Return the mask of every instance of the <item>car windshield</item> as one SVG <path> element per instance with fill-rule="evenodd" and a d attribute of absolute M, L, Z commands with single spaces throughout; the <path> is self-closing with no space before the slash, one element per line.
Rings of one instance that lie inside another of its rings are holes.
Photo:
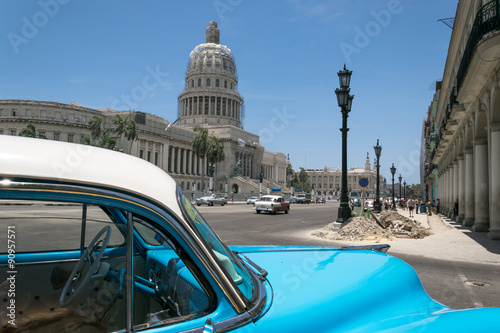
<path fill-rule="evenodd" d="M 225 246 L 217 235 L 207 223 L 191 203 L 182 193 L 180 189 L 178 190 L 182 207 L 185 217 L 195 226 L 200 234 L 218 259 L 221 265 L 226 271 L 231 278 L 237 285 L 239 289 L 246 298 L 250 300 L 253 296 L 254 290 L 254 285 L 249 274 L 229 249 Z"/>
<path fill-rule="evenodd" d="M 269 197 L 263 197 L 259 200 L 262 201 L 273 201 L 273 198 Z"/>

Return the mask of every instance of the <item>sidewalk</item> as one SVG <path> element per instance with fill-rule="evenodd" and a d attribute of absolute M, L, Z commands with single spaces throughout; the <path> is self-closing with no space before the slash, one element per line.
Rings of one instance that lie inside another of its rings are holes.
<path fill-rule="evenodd" d="M 469 227 L 464 227 L 442 215 L 436 215 L 428 216 L 424 213 L 422 214 L 414 214 L 414 219 L 422 223 L 423 226 L 430 227 L 432 235 L 425 238 L 416 240 L 412 239 L 397 239 L 396 241 L 388 243 L 391 247 L 387 253 L 399 253 L 419 255 L 431 258 L 489 264 L 500 264 L 500 241 L 487 238 L 487 233 L 473 232 Z M 398 209 L 398 213 L 406 217 L 410 217 L 408 210 Z"/>

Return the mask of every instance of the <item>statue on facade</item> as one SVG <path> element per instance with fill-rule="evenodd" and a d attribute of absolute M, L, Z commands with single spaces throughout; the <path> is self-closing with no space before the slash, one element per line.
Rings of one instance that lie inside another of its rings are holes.
<path fill-rule="evenodd" d="M 235 177 L 241 175 L 241 160 L 238 160 L 234 168 L 233 172 Z"/>

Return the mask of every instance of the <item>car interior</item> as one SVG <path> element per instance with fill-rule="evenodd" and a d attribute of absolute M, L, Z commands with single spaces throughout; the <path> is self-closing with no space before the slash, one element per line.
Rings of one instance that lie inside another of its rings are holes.
<path fill-rule="evenodd" d="M 156 231 L 147 219 L 138 215 L 133 215 L 133 274 L 127 273 L 127 212 L 109 206 L 105 207 L 83 203 L 44 201 L 0 200 L 0 230 L 5 230 L 9 227 L 15 231 L 15 251 L 6 251 L 7 246 L 0 250 L 0 300 L 5 303 L 0 310 L 0 327 L 2 332 L 114 332 L 125 328 L 127 319 L 127 279 L 133 279 L 133 329 L 142 329 L 184 321 L 207 314 L 213 307 L 213 299 L 180 257 L 174 242 Z M 16 328 L 8 324 L 9 304 L 13 291 L 15 295 L 15 308 Z"/>

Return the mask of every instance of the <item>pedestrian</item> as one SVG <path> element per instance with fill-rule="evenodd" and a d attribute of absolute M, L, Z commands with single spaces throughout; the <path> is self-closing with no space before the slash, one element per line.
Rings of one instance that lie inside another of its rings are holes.
<path fill-rule="evenodd" d="M 413 212 L 415 206 L 415 202 L 411 196 L 407 203 L 408 204 L 409 216 L 410 217 L 414 217 L 414 213 Z"/>
<path fill-rule="evenodd" d="M 234 193 L 231 194 L 231 200 L 233 204 L 234 202 Z"/>
<path fill-rule="evenodd" d="M 419 203 L 420 205 L 419 199 L 416 199 L 415 202 L 415 213 L 418 214 L 419 214 Z"/>
<path fill-rule="evenodd" d="M 439 214 L 440 214 L 440 200 L 438 197 L 436 204 L 436 213 Z"/>

